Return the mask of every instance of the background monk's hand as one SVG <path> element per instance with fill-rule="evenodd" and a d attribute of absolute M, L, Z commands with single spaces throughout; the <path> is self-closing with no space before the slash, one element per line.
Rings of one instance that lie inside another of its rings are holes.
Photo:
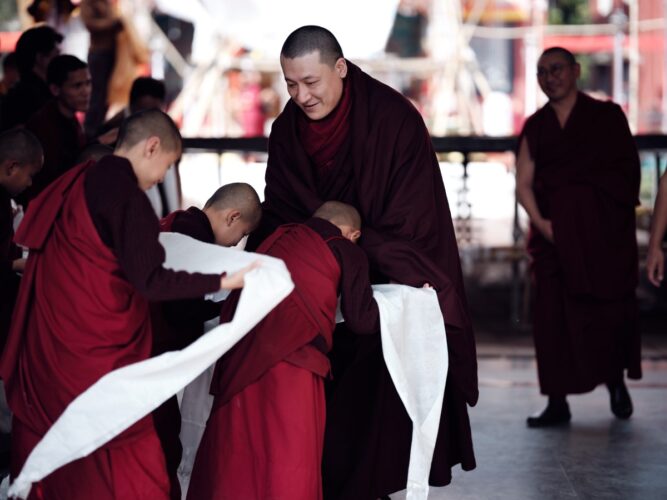
<path fill-rule="evenodd" d="M 542 219 L 535 224 L 535 225 L 545 238 L 552 243 L 554 242 L 554 238 L 552 224 L 551 220 Z"/>
<path fill-rule="evenodd" d="M 19 259 L 15 259 L 12 263 L 12 270 L 16 272 L 23 272 L 25 268 L 26 260 L 27 259 L 21 258 Z"/>
<path fill-rule="evenodd" d="M 114 128 L 105 133 L 98 136 L 97 139 L 101 144 L 106 145 L 110 145 L 116 142 L 118 137 L 119 128 Z"/>
<path fill-rule="evenodd" d="M 226 274 L 221 277 L 221 289 L 225 289 L 230 290 L 241 288 L 244 286 L 244 279 L 246 274 L 250 271 L 260 266 L 261 265 L 260 261 L 256 261 L 251 264 L 241 269 L 235 273 L 230 276 L 226 275 Z"/>
<path fill-rule="evenodd" d="M 430 289 L 434 289 L 434 287 L 429 283 L 427 282 L 422 285 L 422 288 Z"/>
<path fill-rule="evenodd" d="M 653 247 L 649 247 L 647 258 L 647 275 L 649 280 L 654 286 L 658 287 L 660 286 L 664 276 L 664 255 L 661 247 L 651 246 Z"/>

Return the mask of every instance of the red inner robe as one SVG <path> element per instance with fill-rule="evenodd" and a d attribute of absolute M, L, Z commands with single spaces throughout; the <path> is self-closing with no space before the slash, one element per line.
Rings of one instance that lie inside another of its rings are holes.
<path fill-rule="evenodd" d="M 211 388 L 215 398 L 213 410 L 199 449 L 188 494 L 189 499 L 250 499 L 278 498 L 307 500 L 321 498 L 322 493 L 320 468 L 324 433 L 325 410 L 323 379 L 329 372 L 329 363 L 325 355 L 331 346 L 341 268 L 325 240 L 311 228 L 304 225 L 288 225 L 280 228 L 261 245 L 258 251 L 284 260 L 295 284 L 295 290 L 227 354 L 217 364 Z M 359 314 L 371 318 L 361 333 L 373 332 L 377 327 L 377 306 L 372 302 L 374 306 Z M 228 299 L 223 309 L 222 320 L 227 320 L 236 308 L 237 294 Z M 366 273 L 366 281 L 357 282 L 370 293 L 366 267 L 361 267 Z M 372 301 L 369 294 L 362 302 Z M 342 239 L 339 232 L 333 238 Z"/>

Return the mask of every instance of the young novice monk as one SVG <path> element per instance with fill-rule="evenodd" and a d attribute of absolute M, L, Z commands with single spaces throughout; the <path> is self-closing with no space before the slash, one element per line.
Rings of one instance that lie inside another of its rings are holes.
<path fill-rule="evenodd" d="M 31 185 L 33 176 L 38 173 L 42 166 L 43 160 L 43 151 L 41 145 L 34 135 L 24 129 L 15 129 L 0 134 L 0 352 L 4 345 L 7 337 L 12 311 L 18 290 L 19 278 L 16 272 L 23 270 L 25 260 L 21 258 L 21 251 L 13 242 L 14 231 L 13 226 L 14 212 L 10 201 Z"/>
<path fill-rule="evenodd" d="M 242 287 L 244 271 L 231 276 L 191 274 L 163 268 L 165 253 L 158 241 L 159 223 L 144 192 L 162 179 L 170 165 L 180 157 L 182 145 L 179 131 L 167 114 L 152 110 L 129 117 L 121 129 L 115 154 L 78 166 L 59 177 L 32 202 L 16 235 L 16 241 L 30 249 L 6 348 L 0 364 L 0 373 L 6 384 L 10 408 L 14 411 L 11 474 L 15 478 L 29 453 L 70 402 L 102 376 L 115 369 L 148 358 L 151 352 L 152 339 L 147 300 L 157 301 L 200 296 L 225 288 Z M 169 487 L 163 455 L 150 414 L 98 450 L 55 471 L 33 487 L 33 497 L 53 499 L 167 499 Z"/>
<path fill-rule="evenodd" d="M 206 203 L 203 210 L 193 206 L 185 210 L 175 211 L 160 221 L 160 231 L 176 232 L 190 236 L 200 241 L 227 247 L 234 246 L 245 236 L 255 229 L 262 215 L 259 197 L 255 191 L 248 183 L 232 183 L 219 188 Z M 180 350 L 199 338 L 204 332 L 204 323 L 220 315 L 221 304 L 200 298 L 165 302 L 151 305 L 151 315 L 154 331 L 154 355 L 173 350 Z M 154 423 L 164 451 L 171 485 L 170 497 L 175 500 L 181 500 L 181 492 L 177 474 L 182 455 L 182 446 L 180 440 L 181 415 L 177 399 L 175 395 L 153 412 Z"/>
<path fill-rule="evenodd" d="M 196 459 L 188 494 L 189 500 L 226 499 L 261 500 L 265 499 L 316 500 L 322 498 L 321 461 L 324 433 L 325 405 L 323 381 L 331 369 L 326 353 L 331 349 L 337 299 L 340 292 L 342 313 L 350 329 L 360 334 L 371 334 L 379 331 L 379 312 L 373 297 L 368 274 L 368 263 L 364 252 L 354 244 L 360 236 L 360 216 L 353 207 L 337 202 L 326 202 L 306 223 L 281 226 L 259 247 L 258 252 L 284 259 L 295 284 L 295 290 L 227 354 L 218 362 L 211 386 L 215 401 Z M 222 322 L 231 316 L 239 294 L 233 293 L 223 307 Z"/>

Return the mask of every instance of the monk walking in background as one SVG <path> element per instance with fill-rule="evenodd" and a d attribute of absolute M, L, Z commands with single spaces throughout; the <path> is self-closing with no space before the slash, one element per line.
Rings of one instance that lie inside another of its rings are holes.
<path fill-rule="evenodd" d="M 354 244 L 360 236 L 361 218 L 353 207 L 337 202 L 326 202 L 304 223 L 281 226 L 261 244 L 257 252 L 283 259 L 295 284 L 294 291 L 217 363 L 210 390 L 215 397 L 211 414 L 197 454 L 188 494 L 190 500 L 263 500 L 267 499 L 317 500 L 322 498 L 321 464 L 325 419 L 324 378 L 330 374 L 330 364 L 326 354 L 331 349 L 336 315 L 337 295 L 341 295 L 341 310 L 350 330 L 358 334 L 373 334 L 379 331 L 379 313 L 370 285 L 367 256 Z M 233 315 L 239 295 L 234 293 L 224 304 L 221 321 L 229 320 Z"/>
<path fill-rule="evenodd" d="M 527 418 L 528 427 L 541 427 L 568 423 L 571 417 L 566 395 L 590 392 L 601 383 L 609 388 L 611 410 L 617 418 L 628 419 L 634 409 L 624 381 L 625 371 L 630 378 L 641 379 L 640 348 L 635 291 L 638 279 L 638 263 L 634 209 L 638 203 L 640 174 L 639 158 L 625 115 L 617 104 L 596 100 L 578 91 L 577 84 L 580 68 L 572 54 L 565 49 L 554 47 L 544 51 L 538 62 L 537 74 L 539 85 L 550 101 L 528 119 L 521 134 L 517 164 L 517 196 L 530 218 L 531 225 L 528 243 L 535 289 L 534 333 L 540 390 L 548 399 L 546 410 Z"/>
<path fill-rule="evenodd" d="M 392 282 L 419 287 L 429 282 L 436 291 L 448 333 L 449 371 L 439 432 L 430 475 L 431 485 L 443 486 L 451 482 L 451 467 L 459 463 L 465 471 L 476 467 L 466 404 L 475 405 L 478 395 L 475 346 L 463 283 L 457 245 L 439 165 L 424 121 L 412 104 L 396 91 L 374 79 L 344 57 L 342 50 L 332 32 L 317 26 L 303 26 L 288 36 L 281 50 L 281 64 L 290 99 L 274 123 L 270 134 L 263 219 L 259 229 L 251 236 L 248 248 L 252 249 L 279 224 L 305 221 L 326 200 L 339 200 L 357 208 L 366 226 L 359 244 L 369 258 L 374 283 Z M 332 499 L 373 500 L 406 487 L 413 425 L 397 393 L 383 359 L 380 336 L 358 336 L 338 326 L 331 356 L 333 380 L 327 382 L 327 418 L 323 465 L 324 497 Z"/>
<path fill-rule="evenodd" d="M 151 354 L 152 338 L 147 302 L 201 296 L 214 291 L 242 287 L 245 270 L 231 276 L 180 272 L 164 269 L 165 252 L 158 241 L 159 223 L 144 192 L 162 179 L 170 165 L 180 157 L 182 147 L 180 133 L 170 118 L 161 111 L 153 110 L 133 115 L 123 123 L 115 154 L 74 168 L 52 183 L 40 196 L 33 200 L 16 236 L 16 241 L 30 249 L 6 348 L 0 363 L 0 374 L 5 382 L 9 404 L 13 412 L 11 477 L 16 478 L 31 451 L 71 402 L 104 375 L 120 367 L 147 359 Z M 30 498 L 72 499 L 168 499 L 169 485 L 162 451 L 149 414 L 97 451 L 60 468 L 35 485 Z"/>
<path fill-rule="evenodd" d="M 243 183 L 232 183 L 221 187 L 210 197 L 202 210 L 194 206 L 187 209 L 175 211 L 160 221 L 160 231 L 181 233 L 203 242 L 228 247 L 235 246 L 257 226 L 261 217 L 261 207 L 259 197 L 251 185 Z M 170 351 L 183 349 L 203 335 L 205 322 L 220 316 L 222 302 L 215 302 L 202 298 L 197 298 L 151 304 L 151 317 L 154 334 L 153 354 L 157 355 Z M 174 500 L 181 500 L 181 490 L 177 472 L 182 458 L 182 445 L 180 439 L 181 415 L 177 398 L 173 396 L 153 412 L 154 424 L 164 452 L 170 483 L 170 497 Z"/>

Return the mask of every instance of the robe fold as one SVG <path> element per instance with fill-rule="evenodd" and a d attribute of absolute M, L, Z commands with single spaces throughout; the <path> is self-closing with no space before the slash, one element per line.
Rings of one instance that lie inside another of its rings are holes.
<path fill-rule="evenodd" d="M 331 349 L 339 287 L 347 262 L 366 261 L 363 251 L 341 236 L 340 231 L 328 222 L 314 218 L 303 224 L 291 224 L 280 227 L 260 245 L 258 252 L 282 259 L 290 271 L 295 290 L 217 363 L 211 385 L 211 392 L 215 397 L 212 412 L 198 451 L 188 494 L 189 499 L 262 499 L 308 500 L 321 498 L 321 457 L 324 434 L 325 406 L 323 380 L 330 368 L 326 353 Z M 372 333 L 378 329 L 379 313 L 372 296 L 367 267 L 360 265 L 358 278 L 347 281 L 367 291 L 357 302 L 365 302 L 367 306 L 355 310 L 361 317 L 351 319 L 361 333 Z M 239 295 L 234 291 L 225 303 L 221 317 L 223 322 L 233 315 Z M 341 297 L 347 296 L 343 287 Z"/>
<path fill-rule="evenodd" d="M 146 359 L 150 356 L 152 341 L 147 300 L 125 276 L 115 252 L 104 243 L 94 222 L 86 196 L 86 179 L 95 166 L 87 162 L 74 168 L 49 185 L 32 203 L 16 235 L 16 241 L 30 249 L 6 348 L 0 361 L 0 374 L 5 382 L 9 404 L 14 414 L 11 473 L 15 478 L 33 447 L 58 418 L 70 402 L 105 374 L 123 366 Z M 38 483 L 31 494 L 31 498 L 65 499 L 110 499 L 121 498 L 154 499 L 167 498 L 169 485 L 162 452 L 149 415 L 91 454 L 57 470 Z M 212 292 L 220 277 L 213 275 L 190 275 L 163 270 L 158 280 L 147 286 L 155 287 L 172 280 L 181 285 L 180 295 Z M 154 230 L 157 235 L 157 220 L 153 214 Z M 145 199 L 145 211 L 151 207 Z"/>
<path fill-rule="evenodd" d="M 615 103 L 598 101 L 580 92 L 565 126 L 561 127 L 551 106 L 547 104 L 527 120 L 523 131 L 535 169 L 533 190 L 542 216 L 552 222 L 555 243 L 548 242 L 533 226 L 527 242 L 535 288 L 534 333 L 540 386 L 542 394 L 559 396 L 588 392 L 600 384 L 619 380 L 626 369 L 630 378 L 641 378 L 640 348 L 635 291 L 638 280 L 638 262 L 635 220 L 635 207 L 638 203 L 640 170 L 638 154 L 623 111 Z"/>
<path fill-rule="evenodd" d="M 418 287 L 427 282 L 435 287 L 446 325 L 450 364 L 444 408 L 432 466 L 431 483 L 442 486 L 451 480 L 450 466 L 459 463 L 467 470 L 476 467 L 466 403 L 474 405 L 478 398 L 475 344 L 464 291 L 457 245 L 441 174 L 429 134 L 418 111 L 399 93 L 370 77 L 349 61 L 346 87 L 350 89 L 349 131 L 330 168 L 319 170 L 306 151 L 299 130 L 302 111 L 290 100 L 273 125 L 269 143 L 263 224 L 251 237 L 249 248 L 253 247 L 278 224 L 304 221 L 326 200 L 337 200 L 351 204 L 360 211 L 364 227 L 360 244 L 369 257 L 375 283 L 395 282 Z M 327 422 L 323 466 L 325 498 L 374 499 L 405 487 L 411 440 L 411 423 L 383 362 L 379 337 L 359 337 L 348 333 L 344 325 L 337 329 L 332 354 L 333 380 L 327 389 Z"/>

